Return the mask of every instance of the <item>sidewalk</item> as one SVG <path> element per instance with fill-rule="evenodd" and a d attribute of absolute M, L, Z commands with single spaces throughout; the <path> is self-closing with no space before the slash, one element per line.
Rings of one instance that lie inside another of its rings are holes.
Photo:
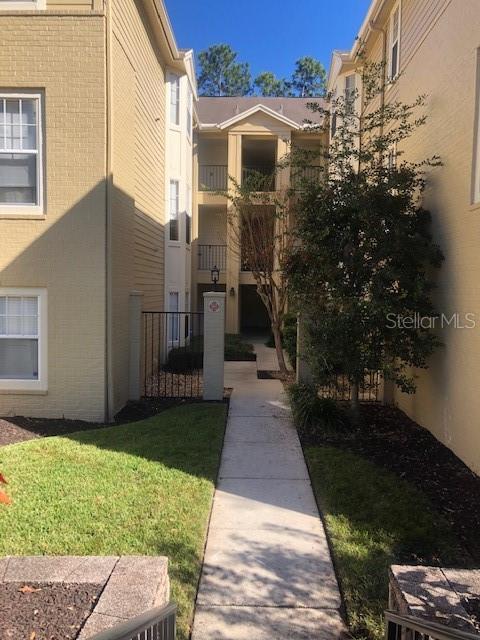
<path fill-rule="evenodd" d="M 301 640 L 338 638 L 345 629 L 339 613 L 340 596 L 322 523 L 319 517 L 298 437 L 291 422 L 281 383 L 276 380 L 258 380 L 256 376 L 257 365 L 253 362 L 227 362 L 225 386 L 233 388 L 218 485 L 215 496 L 195 616 L 192 640 Z M 259 345 L 257 349 L 259 358 L 258 369 L 265 368 L 271 357 L 270 350 Z"/>

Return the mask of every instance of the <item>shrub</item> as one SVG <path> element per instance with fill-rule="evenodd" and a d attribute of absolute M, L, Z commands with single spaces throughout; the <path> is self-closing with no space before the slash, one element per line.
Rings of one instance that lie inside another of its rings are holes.
<path fill-rule="evenodd" d="M 196 369 L 201 369 L 203 366 L 203 350 L 193 349 L 191 345 L 186 347 L 179 347 L 171 349 L 168 355 L 167 362 L 165 368 L 167 370 L 174 373 L 188 373 Z"/>
<path fill-rule="evenodd" d="M 254 361 L 256 358 L 253 345 L 249 343 L 244 342 L 239 334 L 225 334 L 225 361 Z"/>
<path fill-rule="evenodd" d="M 295 313 L 290 313 L 285 317 L 283 331 L 283 345 L 292 367 L 296 370 L 297 341 L 297 317 Z"/>
<path fill-rule="evenodd" d="M 337 402 L 329 398 L 319 398 L 317 389 L 314 385 L 300 384 L 294 384 L 289 387 L 289 397 L 295 422 L 300 431 L 313 435 L 318 432 L 333 432 L 345 430 L 349 425 L 349 420 L 347 415 Z"/>

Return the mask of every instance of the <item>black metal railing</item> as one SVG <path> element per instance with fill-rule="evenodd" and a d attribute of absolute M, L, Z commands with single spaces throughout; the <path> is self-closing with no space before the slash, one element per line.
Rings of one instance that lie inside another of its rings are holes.
<path fill-rule="evenodd" d="M 91 637 L 90 640 L 175 640 L 176 636 L 176 604 L 169 604 L 165 606 L 152 609 L 132 619 L 101 632 Z"/>
<path fill-rule="evenodd" d="M 185 312 L 175 312 L 143 311 L 143 397 L 148 398 L 192 398 L 201 397 L 203 392 L 203 313 Z"/>
<path fill-rule="evenodd" d="M 352 385 L 346 375 L 342 374 L 332 374 L 331 378 L 324 384 L 319 387 L 319 396 L 326 398 L 330 398 L 337 401 L 350 401 L 352 398 Z M 381 375 L 379 371 L 371 371 L 366 373 L 362 381 L 359 386 L 359 402 L 377 402 L 380 400 L 381 382 Z"/>
<path fill-rule="evenodd" d="M 257 186 L 257 190 L 263 192 L 275 191 L 275 165 L 248 165 L 242 167 L 242 184 L 248 181 Z"/>
<path fill-rule="evenodd" d="M 321 166 L 312 165 L 310 166 L 299 167 L 291 166 L 291 186 L 295 189 L 301 189 L 310 183 L 318 183 L 321 179 L 323 170 Z"/>
<path fill-rule="evenodd" d="M 473 632 L 465 631 L 448 626 L 409 615 L 403 615 L 390 611 L 386 611 L 384 615 L 386 628 L 385 639 L 388 640 L 479 640 L 479 635 Z"/>
<path fill-rule="evenodd" d="M 207 245 L 199 244 L 198 247 L 198 270 L 210 270 L 216 266 L 221 271 L 226 271 L 226 245 Z"/>
<path fill-rule="evenodd" d="M 199 166 L 199 191 L 223 191 L 227 189 L 227 185 L 228 169 L 227 165 L 202 165 Z"/>

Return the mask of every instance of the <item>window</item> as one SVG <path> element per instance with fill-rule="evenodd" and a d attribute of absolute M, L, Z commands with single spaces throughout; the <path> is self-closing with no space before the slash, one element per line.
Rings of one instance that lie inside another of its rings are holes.
<path fill-rule="evenodd" d="M 392 82 L 398 75 L 399 71 L 400 40 L 400 6 L 398 3 L 390 16 L 390 47 L 389 70 L 389 77 Z"/>
<path fill-rule="evenodd" d="M 180 327 L 179 302 L 179 296 L 178 292 L 170 291 L 169 294 L 169 311 L 168 334 L 168 338 L 170 345 L 173 345 L 179 341 Z"/>
<path fill-rule="evenodd" d="M 46 291 L 37 289 L 0 289 L 0 389 L 23 390 L 46 390 L 46 347 L 47 343 L 46 334 Z"/>
<path fill-rule="evenodd" d="M 41 10 L 46 8 L 45 0 L 0 0 L 0 10 L 19 10 L 23 9 L 32 10 Z"/>
<path fill-rule="evenodd" d="M 352 114 L 354 111 L 355 102 L 356 94 L 356 78 L 355 74 L 351 74 L 345 77 L 345 109 L 347 114 Z"/>
<path fill-rule="evenodd" d="M 395 169 L 397 165 L 397 153 L 396 142 L 389 147 L 389 148 L 387 152 L 386 163 L 387 168 L 391 171 Z"/>
<path fill-rule="evenodd" d="M 42 204 L 42 147 L 40 105 L 40 96 L 12 94 L 0 94 L 0 209 L 2 213 L 14 212 L 19 209 L 40 212 Z"/>
<path fill-rule="evenodd" d="M 169 232 L 169 239 L 172 241 L 179 241 L 179 182 L 176 180 L 170 180 L 170 209 Z"/>
<path fill-rule="evenodd" d="M 178 126 L 180 123 L 180 79 L 178 76 L 172 75 L 170 79 L 170 123 Z"/>
<path fill-rule="evenodd" d="M 189 87 L 188 91 L 187 110 L 187 136 L 191 139 L 192 135 L 193 121 L 192 113 L 193 105 L 193 97 L 191 89 Z"/>
<path fill-rule="evenodd" d="M 190 245 L 191 241 L 191 214 L 192 198 L 192 194 L 191 187 L 187 185 L 186 202 L 186 244 Z"/>

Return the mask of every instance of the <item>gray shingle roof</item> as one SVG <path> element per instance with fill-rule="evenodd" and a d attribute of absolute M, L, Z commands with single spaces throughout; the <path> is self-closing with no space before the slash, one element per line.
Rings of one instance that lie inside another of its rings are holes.
<path fill-rule="evenodd" d="M 304 98 L 270 97 L 250 96 L 248 97 L 200 97 L 198 103 L 197 109 L 199 117 L 200 123 L 205 124 L 219 124 L 248 110 L 257 105 L 261 104 L 270 109 L 286 117 L 300 125 L 306 120 L 316 120 L 318 119 L 306 105 L 312 102 L 322 102 L 321 98 Z"/>

